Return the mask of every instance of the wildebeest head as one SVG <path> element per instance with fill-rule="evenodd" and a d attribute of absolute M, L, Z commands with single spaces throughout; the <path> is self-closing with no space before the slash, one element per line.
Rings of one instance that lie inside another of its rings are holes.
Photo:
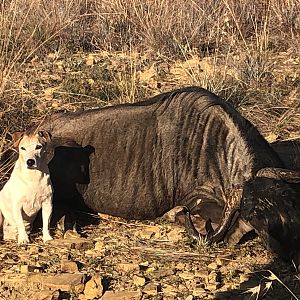
<path fill-rule="evenodd" d="M 300 172 L 274 168 L 266 168 L 259 171 L 254 179 L 246 184 L 244 188 L 241 204 L 241 218 L 250 223 L 257 233 L 262 239 L 266 246 L 272 250 L 284 259 L 293 260 L 299 269 L 300 245 Z"/>

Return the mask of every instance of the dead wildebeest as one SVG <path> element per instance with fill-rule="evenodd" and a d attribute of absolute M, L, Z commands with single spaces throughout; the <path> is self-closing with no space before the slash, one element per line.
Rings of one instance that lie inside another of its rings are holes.
<path fill-rule="evenodd" d="M 50 131 L 54 137 L 65 138 L 73 140 L 82 147 L 57 147 L 52 161 L 49 166 L 54 190 L 54 205 L 58 203 L 63 204 L 70 209 L 84 209 L 84 204 L 92 211 L 118 216 L 129 219 L 152 219 L 160 216 L 176 206 L 186 206 L 186 223 L 188 232 L 197 238 L 201 237 L 193 225 L 189 214 L 198 215 L 207 220 L 207 238 L 211 243 L 226 240 L 238 241 L 242 234 L 254 229 L 268 247 L 287 259 L 295 259 L 300 251 L 300 211 L 299 193 L 300 173 L 296 171 L 286 170 L 282 161 L 253 125 L 239 114 L 232 106 L 206 90 L 194 86 L 159 95 L 149 100 L 133 104 L 126 104 L 80 112 L 55 115 L 43 122 L 38 128 Z M 210 220 L 219 225 L 214 231 L 210 225 Z"/>

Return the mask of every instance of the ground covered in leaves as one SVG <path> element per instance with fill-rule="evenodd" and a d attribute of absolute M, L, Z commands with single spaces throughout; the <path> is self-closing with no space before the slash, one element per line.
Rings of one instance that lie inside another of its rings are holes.
<path fill-rule="evenodd" d="M 1 268 L 0 281 L 0 299 L 143 299 L 257 299 L 258 295 L 264 299 L 292 299 L 292 291 L 295 297 L 300 295 L 300 285 L 294 267 L 284 263 L 263 248 L 258 238 L 236 246 L 221 245 L 208 247 L 204 244 L 196 244 L 187 237 L 183 228 L 165 217 L 152 221 L 129 221 L 104 215 L 100 215 L 95 224 L 82 227 L 81 238 L 72 232 L 67 232 L 64 236 L 58 228 L 54 232 L 55 240 L 43 245 L 40 232 L 32 235 L 32 243 L 25 246 L 19 246 L 13 241 L 0 242 L 0 264 Z"/>

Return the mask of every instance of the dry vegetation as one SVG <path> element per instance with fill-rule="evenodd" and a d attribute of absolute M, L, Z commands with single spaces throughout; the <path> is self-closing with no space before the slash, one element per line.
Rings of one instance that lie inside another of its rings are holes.
<path fill-rule="evenodd" d="M 217 1 L 148 0 L 104 1 L 77 0 L 23 1 L 1 1 L 0 15 L 0 61 L 1 131 L 23 129 L 35 118 L 58 110 L 70 110 L 119 102 L 134 101 L 173 88 L 192 84 L 207 88 L 244 109 L 245 114 L 254 120 L 257 125 L 264 125 L 264 129 L 283 138 L 294 138 L 299 128 L 295 118 L 299 117 L 299 60 L 300 0 L 238 1 L 221 0 Z M 271 115 L 274 122 L 265 124 L 265 115 Z"/>
<path fill-rule="evenodd" d="M 299 65 L 300 33 L 300 0 L 262 0 L 258 1 L 244 0 L 109 0 L 15 0 L 9 1 L 1 0 L 0 5 L 0 126 L 3 148 L 7 133 L 28 128 L 30 124 L 58 111 L 70 111 L 139 100 L 171 89 L 189 85 L 197 85 L 207 88 L 231 102 L 247 117 L 260 128 L 269 141 L 300 139 L 300 69 Z M 113 265 L 111 258 L 123 254 L 110 249 L 105 263 Z M 250 271 L 262 268 L 267 261 L 262 258 L 262 262 L 252 266 Z M 184 299 L 190 292 L 185 290 L 172 298 Z M 160 265 L 163 261 L 156 256 L 151 263 Z M 190 268 L 196 261 L 186 265 L 187 271 L 196 272 Z M 114 277 L 116 287 L 123 280 Z M 258 261 L 263 250 L 259 250 L 255 255 Z M 236 288 L 232 274 L 232 289 Z M 164 294 L 160 293 L 155 299 L 161 299 Z M 190 247 L 188 252 L 199 251 Z M 290 268 L 287 276 L 293 277 Z M 234 295 L 227 298 L 234 299 Z M 227 276 L 231 274 L 228 269 Z"/>

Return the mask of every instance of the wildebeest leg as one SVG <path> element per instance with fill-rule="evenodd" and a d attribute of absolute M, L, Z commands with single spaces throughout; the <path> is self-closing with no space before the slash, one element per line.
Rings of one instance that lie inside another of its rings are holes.
<path fill-rule="evenodd" d="M 238 219 L 240 214 L 240 202 L 242 195 L 242 189 L 239 187 L 234 187 L 231 192 L 227 199 L 223 214 L 222 221 L 217 229 L 212 235 L 208 237 L 210 242 L 213 243 L 217 243 L 223 241 L 228 233 L 229 233 L 230 229 L 234 226 Z"/>
<path fill-rule="evenodd" d="M 210 243 L 218 243 L 224 240 L 226 235 L 238 219 L 239 215 L 239 210 L 237 209 L 229 210 L 225 211 L 224 218 L 222 222 L 216 231 L 212 233 L 208 234 L 208 236 L 207 238 Z"/>
<path fill-rule="evenodd" d="M 188 235 L 192 238 L 196 240 L 203 238 L 204 238 L 204 235 L 200 234 L 196 229 L 191 219 L 191 217 L 190 210 L 186 207 L 184 207 L 185 219 L 185 228 L 187 232 Z"/>
<path fill-rule="evenodd" d="M 186 206 L 184 211 L 185 215 L 185 228 L 187 232 L 190 237 L 197 240 L 200 239 L 204 239 L 209 236 L 213 233 L 213 230 L 210 219 L 205 223 L 206 235 L 201 234 L 195 227 L 193 222 L 191 218 L 191 213 L 190 211 Z"/>
<path fill-rule="evenodd" d="M 185 217 L 185 221 L 186 229 L 188 233 L 192 238 L 197 239 L 202 238 L 200 239 L 205 239 L 210 243 L 217 243 L 222 241 L 225 239 L 226 235 L 238 220 L 239 216 L 240 201 L 242 193 L 242 189 L 236 187 L 232 189 L 232 191 L 227 199 L 225 207 L 223 211 L 223 216 L 218 228 L 214 231 L 211 225 L 210 219 L 207 220 L 206 225 L 206 230 L 207 234 L 203 235 L 199 234 L 194 225 L 191 219 L 190 210 L 186 209 Z"/>
<path fill-rule="evenodd" d="M 242 240 L 249 232 L 253 231 L 253 232 L 252 236 L 254 236 L 254 228 L 247 222 L 240 218 L 239 218 L 235 225 L 231 228 L 225 240 L 228 244 L 232 244 L 233 245 L 238 243 L 242 241 Z M 251 235 L 247 237 L 251 237 Z"/>

